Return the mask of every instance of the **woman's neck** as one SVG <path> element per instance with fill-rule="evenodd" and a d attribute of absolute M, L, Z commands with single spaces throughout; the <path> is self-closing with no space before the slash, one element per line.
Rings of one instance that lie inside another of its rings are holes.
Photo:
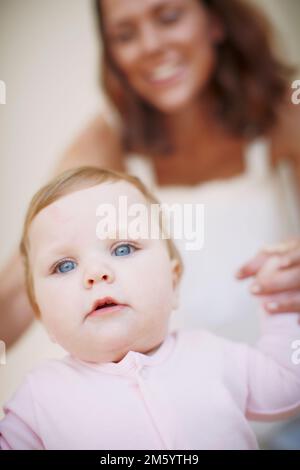
<path fill-rule="evenodd" d="M 193 147 L 201 142 L 201 146 L 205 146 L 205 144 L 212 145 L 216 138 L 217 137 L 223 140 L 229 138 L 226 132 L 222 127 L 213 117 L 209 110 L 208 106 L 203 103 L 193 103 L 187 107 L 171 115 L 166 116 L 166 121 L 167 130 L 173 143 L 175 148 L 180 152 L 180 149 L 185 149 L 185 152 L 189 147 Z"/>

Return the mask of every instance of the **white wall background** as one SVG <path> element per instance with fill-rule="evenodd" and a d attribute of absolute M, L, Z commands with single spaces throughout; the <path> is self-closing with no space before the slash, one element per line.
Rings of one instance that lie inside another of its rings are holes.
<path fill-rule="evenodd" d="M 19 238 L 23 219 L 30 197 L 46 179 L 55 162 L 76 134 L 101 107 L 102 99 L 97 86 L 98 68 L 98 49 L 91 0 L 0 0 L 0 79 L 7 84 L 7 103 L 0 106 L 0 217 L 1 223 L 0 268 L 15 247 Z M 0 417 L 1 406 L 17 387 L 26 372 L 44 357 L 60 355 L 60 351 L 51 345 L 41 327 L 36 323 L 7 355 L 7 364 L 0 367 Z M 297 22 L 300 17 L 300 0 L 254 0 L 258 4 L 266 9 L 275 25 L 285 39 L 279 42 L 282 53 L 294 62 L 299 64 L 300 35 Z"/>

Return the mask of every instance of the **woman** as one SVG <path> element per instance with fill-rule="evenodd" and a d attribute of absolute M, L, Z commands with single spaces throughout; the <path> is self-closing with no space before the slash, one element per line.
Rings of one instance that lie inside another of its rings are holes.
<path fill-rule="evenodd" d="M 285 239 L 294 230 L 288 219 L 283 226 L 282 217 L 288 216 L 282 200 L 278 169 L 286 156 L 293 165 L 295 178 L 299 172 L 300 150 L 296 136 L 300 121 L 299 109 L 290 104 L 289 87 L 289 71 L 272 54 L 264 19 L 243 3 L 236 0 L 126 0 L 97 0 L 96 5 L 103 48 L 102 81 L 105 91 L 115 107 L 117 119 L 101 116 L 92 123 L 66 153 L 56 171 L 87 164 L 134 172 L 155 188 L 159 199 L 168 202 L 200 202 L 206 205 L 204 249 L 198 252 L 183 253 L 186 269 L 181 295 L 182 303 L 191 316 L 183 319 L 186 324 L 219 327 L 234 321 L 240 333 L 242 324 L 247 335 L 245 323 L 246 309 L 254 308 L 244 300 L 247 296 L 242 285 L 237 284 L 232 275 L 234 270 L 263 244 Z M 3 271 L 0 282 L 1 321 L 1 337 L 10 345 L 32 320 L 32 314 L 25 295 L 22 267 L 16 255 L 16 263 L 12 263 Z M 273 248 L 284 261 L 292 260 L 292 265 L 282 267 L 261 283 L 256 295 L 271 294 L 269 310 L 280 300 L 278 310 L 300 312 L 300 242 L 296 242 L 284 248 Z M 241 278 L 258 273 L 269 252 L 258 254 L 240 273 Z M 241 325 L 232 316 L 241 312 Z"/>

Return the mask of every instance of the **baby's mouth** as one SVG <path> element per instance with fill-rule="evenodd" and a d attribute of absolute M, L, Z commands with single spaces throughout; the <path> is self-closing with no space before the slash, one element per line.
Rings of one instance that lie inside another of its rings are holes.
<path fill-rule="evenodd" d="M 104 297 L 106 298 L 99 299 L 94 302 L 92 307 L 90 311 L 88 312 L 87 317 L 101 316 L 108 313 L 111 313 L 119 311 L 126 307 L 126 305 L 120 303 L 114 299 L 110 297 Z"/>

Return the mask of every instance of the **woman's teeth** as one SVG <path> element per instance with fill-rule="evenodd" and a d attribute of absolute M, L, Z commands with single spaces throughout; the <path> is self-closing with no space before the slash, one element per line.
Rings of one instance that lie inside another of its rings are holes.
<path fill-rule="evenodd" d="M 157 81 L 170 79 L 178 73 L 180 68 L 178 65 L 170 64 L 165 64 L 155 68 L 152 72 L 150 78 L 153 81 Z"/>

